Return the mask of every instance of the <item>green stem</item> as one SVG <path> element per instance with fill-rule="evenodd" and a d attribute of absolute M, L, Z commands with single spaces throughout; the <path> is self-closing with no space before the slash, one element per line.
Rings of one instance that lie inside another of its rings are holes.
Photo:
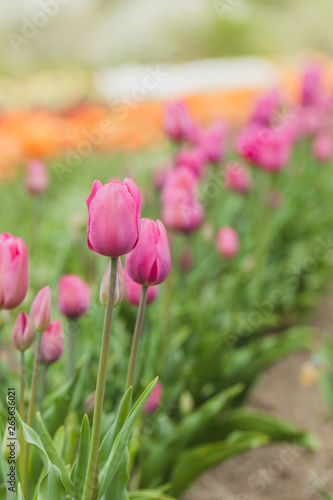
<path fill-rule="evenodd" d="M 19 413 L 22 421 L 25 421 L 25 403 L 24 399 L 25 385 L 25 360 L 24 351 L 22 350 L 20 358 L 20 394 Z M 24 466 L 24 459 L 23 452 L 21 452 L 20 459 L 20 473 L 23 474 Z M 22 451 L 23 449 L 23 442 L 24 438 L 23 433 L 23 428 L 21 426 L 20 432 L 19 441 Z"/>
<path fill-rule="evenodd" d="M 70 320 L 69 325 L 69 375 L 70 379 L 73 375 L 75 370 L 76 362 L 76 343 L 77 325 L 75 321 L 74 320 Z"/>
<path fill-rule="evenodd" d="M 143 327 L 144 318 L 145 312 L 148 287 L 143 285 L 141 292 L 140 300 L 135 327 L 134 333 L 131 350 L 127 376 L 126 389 L 134 385 L 135 371 L 136 362 L 137 358 L 140 339 Z"/>
<path fill-rule="evenodd" d="M 33 373 L 31 385 L 31 391 L 29 404 L 28 409 L 27 422 L 26 422 L 29 427 L 32 427 L 34 416 L 34 410 L 36 398 L 38 376 L 40 359 L 41 343 L 41 334 L 37 332 L 37 346 L 36 353 L 34 361 Z M 28 488 L 28 480 L 29 458 L 29 443 L 26 443 L 24 449 L 24 458 L 23 460 L 24 464 L 22 484 L 23 486 L 24 497 L 27 498 Z"/>
<path fill-rule="evenodd" d="M 107 364 L 109 351 L 111 332 L 117 276 L 117 270 L 118 258 L 111 258 L 111 268 L 108 292 L 108 297 L 105 312 L 103 332 L 96 388 L 96 393 L 93 420 L 91 443 L 87 473 L 83 493 L 82 500 L 92 500 L 96 492 L 97 483 L 95 476 L 98 472 L 98 459 L 100 436 L 101 423 L 106 379 Z"/>
<path fill-rule="evenodd" d="M 46 390 L 47 378 L 47 373 L 48 365 L 46 364 L 45 363 L 43 368 L 42 375 L 40 390 L 39 399 L 39 410 L 42 414 L 43 406 L 43 402 Z"/>

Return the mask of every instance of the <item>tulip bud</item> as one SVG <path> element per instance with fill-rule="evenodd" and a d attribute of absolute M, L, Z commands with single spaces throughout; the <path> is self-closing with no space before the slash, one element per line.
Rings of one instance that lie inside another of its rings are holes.
<path fill-rule="evenodd" d="M 138 241 L 140 233 L 141 207 L 141 197 L 140 192 L 133 180 L 126 178 L 123 184 L 116 182 L 109 183 L 103 186 L 101 182 L 96 180 L 93 184 L 91 193 L 87 201 L 88 211 L 87 238 L 88 247 L 92 252 L 110 257 L 118 257 L 126 254 L 132 250 L 136 245 Z M 109 221 L 119 221 L 115 224 Z"/>
<path fill-rule="evenodd" d="M 88 285 L 78 276 L 74 274 L 67 275 L 63 275 L 59 280 L 58 293 L 58 309 L 63 315 L 71 319 L 74 319 L 86 313 L 90 305 L 90 290 Z"/>
<path fill-rule="evenodd" d="M 246 167 L 235 162 L 230 162 L 227 166 L 224 172 L 223 171 L 226 187 L 227 189 L 245 194 L 249 192 L 252 186 L 252 180 L 250 172 Z"/>
<path fill-rule="evenodd" d="M 49 286 L 46 286 L 38 292 L 32 304 L 30 311 L 30 316 L 32 321 L 33 327 L 37 332 L 41 333 L 45 331 L 49 327 L 51 319 L 51 290 Z"/>
<path fill-rule="evenodd" d="M 39 195 L 43 193 L 48 189 L 49 185 L 49 175 L 46 166 L 41 161 L 37 160 L 32 160 L 27 164 L 25 176 L 24 181 L 25 188 L 27 192 L 33 195 Z"/>
<path fill-rule="evenodd" d="M 64 348 L 64 335 L 63 328 L 62 324 L 60 320 L 55 320 L 50 323 L 49 328 L 42 334 L 41 343 L 41 362 L 46 364 L 50 364 L 56 362 L 61 356 L 63 352 Z"/>
<path fill-rule="evenodd" d="M 239 240 L 237 232 L 231 227 L 226 226 L 220 228 L 217 234 L 216 243 L 216 247 L 218 251 L 223 257 L 228 258 L 232 258 L 238 253 L 239 249 Z"/>
<path fill-rule="evenodd" d="M 34 331 L 33 326 L 31 320 L 27 314 L 23 311 L 21 311 L 18 316 L 14 325 L 12 333 L 12 342 L 17 349 L 21 351 L 24 351 L 31 346 L 34 340 Z"/>
<path fill-rule="evenodd" d="M 143 408 L 143 412 L 147 414 L 153 413 L 158 407 L 160 405 L 162 393 L 162 386 L 160 382 L 158 381 L 153 390 L 151 394 L 145 404 Z"/>
<path fill-rule="evenodd" d="M 131 278 L 138 283 L 145 286 L 154 285 L 161 283 L 167 278 L 170 270 L 171 261 L 167 234 L 163 223 L 159 220 L 156 222 L 150 219 L 142 219 L 141 224 L 141 232 L 138 244 L 133 251 L 128 254 L 125 259 L 126 267 L 128 273 Z"/>
<path fill-rule="evenodd" d="M 87 416 L 93 415 L 95 403 L 96 395 L 96 391 L 93 391 L 85 400 L 84 404 L 85 412 L 89 415 Z"/>
<path fill-rule="evenodd" d="M 190 140 L 193 132 L 192 131 L 193 126 L 191 117 L 185 104 L 181 102 L 177 102 L 170 104 L 166 107 L 163 126 L 164 126 L 164 130 L 171 140 L 178 141 Z"/>
<path fill-rule="evenodd" d="M 128 302 L 133 305 L 138 307 L 139 306 L 142 288 L 142 286 L 131 279 L 128 274 L 125 267 L 123 270 L 124 275 L 125 289 L 125 297 Z M 148 305 L 156 300 L 159 295 L 159 284 L 154 286 L 150 286 L 148 287 L 146 304 Z"/>
<path fill-rule="evenodd" d="M 25 243 L 21 238 L 17 238 L 7 233 L 0 233 L 0 308 L 9 309 L 14 309 L 23 301 L 26 295 L 28 287 L 28 251 Z"/>
<path fill-rule="evenodd" d="M 8 462 L 10 460 L 16 461 L 19 456 L 20 452 L 20 447 L 19 442 L 14 429 L 8 422 L 6 428 L 4 435 L 2 445 L 2 454 L 4 458 Z"/>
<path fill-rule="evenodd" d="M 118 306 L 124 298 L 125 289 L 123 269 L 120 258 L 118 260 L 117 275 L 117 279 L 115 292 L 114 307 Z M 109 282 L 110 278 L 111 266 L 111 261 L 109 263 L 103 277 L 100 288 L 100 299 L 102 306 L 106 307 L 108 295 Z"/>

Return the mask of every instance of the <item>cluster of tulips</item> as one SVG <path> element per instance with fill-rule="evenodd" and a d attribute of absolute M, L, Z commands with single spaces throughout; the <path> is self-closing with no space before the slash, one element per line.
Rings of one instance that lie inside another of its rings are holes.
<path fill-rule="evenodd" d="M 126 389 L 132 388 L 134 381 L 136 360 L 143 323 L 146 302 L 152 300 L 156 293 L 156 286 L 167 278 L 170 268 L 170 255 L 167 234 L 162 222 L 145 218 L 141 220 L 141 196 L 138 188 L 132 179 L 125 179 L 124 183 L 112 182 L 103 186 L 100 181 L 94 181 L 90 195 L 87 201 L 88 209 L 87 240 L 90 251 L 111 258 L 101 283 L 100 294 L 101 303 L 105 306 L 105 319 L 95 397 L 93 426 L 88 467 L 82 497 L 88 499 L 93 498 L 95 485 L 95 476 L 98 472 L 98 453 L 100 442 L 100 433 L 113 310 L 124 298 L 126 281 L 127 296 L 132 303 L 139 304 L 138 313 L 128 371 Z M 28 413 L 26 422 L 29 427 L 33 425 L 39 363 L 49 364 L 59 360 L 64 348 L 64 335 L 61 320 L 51 321 L 51 289 L 48 285 L 37 294 L 32 304 L 29 316 L 23 311 L 19 313 L 13 329 L 12 342 L 17 349 L 22 352 L 21 369 L 20 418 L 25 422 L 24 399 L 24 351 L 32 345 L 37 334 L 35 358 Z M 18 307 L 26 296 L 28 285 L 28 253 L 25 241 L 3 232 L 0 236 L 0 246 L 1 264 L 0 273 L 1 307 L 8 310 Z M 58 299 L 59 310 L 72 321 L 86 312 L 90 302 L 90 292 L 87 284 L 74 274 L 60 277 Z M 27 496 L 27 487 L 29 456 L 29 446 L 26 442 L 21 467 L 23 490 Z M 75 364 L 75 354 L 74 347 L 71 343 L 70 371 Z M 119 257 L 126 254 L 125 280 L 121 262 Z M 147 407 L 151 405 L 159 389 L 158 387 Z M 148 293 L 150 286 L 152 293 Z"/>
<path fill-rule="evenodd" d="M 295 147 L 304 138 L 310 141 L 313 157 L 317 163 L 329 162 L 333 156 L 333 136 L 332 131 L 333 97 L 323 91 L 321 69 L 314 66 L 307 71 L 302 82 L 299 104 L 285 115 L 281 114 L 283 100 L 280 92 L 273 90 L 258 100 L 248 121 L 241 130 L 234 130 L 230 124 L 219 122 L 205 128 L 196 123 L 184 103 L 178 101 L 165 108 L 164 130 L 172 145 L 172 156 L 167 165 L 154 169 L 152 182 L 158 193 L 160 220 L 141 218 L 141 196 L 139 188 L 130 177 L 123 181 L 111 180 L 105 184 L 95 179 L 88 199 L 87 244 L 93 253 L 110 259 L 101 282 L 99 295 L 105 314 L 95 390 L 86 399 L 86 412 L 93 412 L 92 430 L 86 415 L 82 421 L 76 459 L 65 463 L 59 455 L 43 422 L 48 367 L 54 364 L 64 355 L 68 360 L 68 380 L 75 380 L 77 320 L 88 312 L 91 304 L 90 287 L 76 274 L 61 275 L 58 284 L 57 306 L 60 313 L 68 319 L 67 329 L 59 319 L 51 320 L 51 288 L 47 285 L 39 291 L 32 302 L 29 313 L 19 312 L 12 331 L 12 343 L 21 354 L 21 382 L 18 418 L 20 425 L 20 462 L 19 473 L 21 498 L 35 498 L 28 489 L 29 468 L 33 467 L 31 445 L 40 451 L 49 483 L 41 479 L 39 497 L 57 500 L 66 496 L 84 500 L 116 498 L 128 499 L 129 470 L 135 470 L 136 450 L 129 438 L 140 412 L 153 413 L 163 404 L 163 393 L 169 389 L 156 378 L 133 404 L 133 387 L 140 390 L 147 379 L 166 371 L 172 400 L 181 408 L 165 416 L 166 427 L 160 426 L 152 445 L 144 443 L 139 475 L 133 474 L 132 483 L 138 486 L 160 488 L 133 498 L 170 499 L 160 487 L 171 480 L 175 485 L 171 492 L 182 493 L 198 474 L 224 457 L 225 449 L 206 454 L 194 449 L 192 463 L 187 449 L 197 438 L 208 439 L 208 428 L 225 440 L 226 436 L 214 420 L 230 399 L 238 397 L 245 383 L 251 385 L 259 369 L 253 369 L 247 379 L 228 365 L 233 358 L 235 367 L 240 366 L 237 354 L 227 356 L 221 335 L 213 331 L 220 318 L 211 304 L 213 292 L 206 293 L 206 303 L 201 304 L 204 328 L 212 328 L 205 338 L 198 339 L 182 325 L 176 333 L 171 329 L 172 302 L 176 302 L 174 284 L 175 278 L 177 233 L 185 234 L 186 242 L 179 256 L 181 280 L 191 271 L 201 272 L 195 257 L 196 243 L 192 236 L 201 229 L 199 249 L 207 241 L 215 240 L 215 258 L 226 264 L 224 270 L 234 263 L 245 245 L 237 223 L 213 225 L 210 220 L 210 199 L 224 196 L 225 191 L 241 201 L 249 199 L 256 187 L 255 176 L 260 170 L 270 177 L 268 192 L 264 191 L 264 205 L 269 209 L 277 208 L 285 202 L 275 183 L 279 173 L 289 166 Z M 112 419 L 102 418 L 104 405 L 114 309 L 124 300 L 138 308 L 125 379 L 120 382 L 122 398 L 114 389 L 111 403 L 117 402 Z M 29 282 L 27 245 L 22 239 L 3 232 L 0 236 L 0 309 L 13 310 L 22 304 L 27 294 Z M 136 368 L 146 306 L 157 299 L 171 269 L 171 275 L 163 294 L 164 302 L 156 310 L 154 329 L 161 325 L 166 337 L 157 339 L 159 332 L 151 332 L 144 341 L 145 356 L 139 372 Z M 30 195 L 39 196 L 52 187 L 48 170 L 43 162 L 35 159 L 28 162 L 24 176 L 24 188 Z M 33 345 L 34 360 L 27 413 L 25 407 L 27 392 L 25 351 Z M 232 453 L 267 442 L 262 434 L 242 437 Z M 239 265 L 245 278 L 255 265 L 250 256 Z M 267 358 L 266 344 L 251 349 L 252 358 Z M 278 431 L 282 439 L 301 439 L 297 430 L 284 432 L 282 424 Z M 59 489 L 52 493 L 52 479 L 56 480 L 60 474 Z M 260 432 L 263 421 L 258 418 L 252 430 Z M 273 421 L 271 433 L 277 435 L 278 424 Z M 293 335 L 292 350 L 297 344 L 297 336 Z M 40 413 L 35 411 L 38 395 Z M 41 442 L 35 432 L 34 427 L 40 431 Z M 250 355 L 246 354 L 247 361 L 251 369 Z M 45 367 L 40 375 L 40 363 Z M 172 268 L 169 244 L 172 249 Z M 199 307 L 191 315 L 200 313 Z M 68 346 L 65 333 L 68 328 Z M 178 438 L 172 438 L 173 429 Z M 236 427 L 237 433 L 245 429 Z M 50 465 L 43 453 L 49 457 Z"/>

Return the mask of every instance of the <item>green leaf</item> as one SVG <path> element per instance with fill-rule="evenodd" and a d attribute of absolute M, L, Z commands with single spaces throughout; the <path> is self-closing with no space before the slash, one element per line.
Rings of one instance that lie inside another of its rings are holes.
<path fill-rule="evenodd" d="M 38 494 L 38 500 L 58 500 L 65 497 L 65 486 L 62 481 L 62 476 L 58 467 L 51 462 L 45 449 L 39 437 L 34 430 L 25 424 L 21 419 L 17 411 L 16 412 L 16 418 L 23 430 L 24 438 L 26 442 L 33 445 L 37 450 L 42 461 L 46 472 L 41 481 Z"/>
<path fill-rule="evenodd" d="M 100 499 L 108 488 L 115 475 L 121 461 L 123 453 L 126 447 L 134 425 L 142 409 L 152 392 L 159 378 L 156 378 L 147 388 L 140 397 L 135 404 L 127 417 L 121 430 L 114 441 L 110 454 L 99 476 L 99 490 L 98 499 Z"/>
<path fill-rule="evenodd" d="M 99 453 L 99 461 L 100 469 L 102 469 L 109 455 L 114 441 L 124 424 L 130 410 L 131 404 L 132 391 L 132 387 L 129 387 L 125 394 L 122 398 L 119 404 L 117 414 L 114 422 L 105 436 L 100 446 Z"/>
<path fill-rule="evenodd" d="M 288 441 L 296 445 L 302 446 L 312 451 L 318 449 L 319 443 L 317 438 L 313 434 L 299 429 L 291 423 L 279 417 L 263 413 L 240 408 L 232 410 L 220 421 L 218 427 L 214 428 L 215 439 L 219 439 L 223 436 L 225 436 L 230 432 L 235 430 L 248 431 L 256 431 L 264 433 L 270 437 L 271 441 L 275 442 Z"/>
<path fill-rule="evenodd" d="M 209 424 L 226 406 L 231 401 L 243 391 L 243 384 L 238 384 L 224 390 L 217 395 L 211 398 L 199 407 L 191 414 L 185 417 L 175 428 L 171 436 L 161 443 L 155 445 L 150 455 L 143 463 L 142 476 L 141 480 L 143 486 L 157 486 L 162 476 L 166 474 L 177 456 L 187 445 L 192 443 L 196 438 L 200 430 L 206 428 Z"/>
<path fill-rule="evenodd" d="M 248 389 L 252 385 L 260 373 L 269 366 L 281 358 L 290 353 L 305 348 L 310 348 L 313 341 L 314 329 L 309 327 L 295 327 L 282 334 L 268 336 L 254 340 L 240 347 L 231 352 L 227 352 L 220 360 L 221 366 L 221 370 L 220 377 L 224 384 L 228 386 L 240 382 L 246 381 Z"/>
<path fill-rule="evenodd" d="M 17 498 L 17 500 L 25 500 L 24 497 L 21 485 L 21 483 L 18 483 Z"/>
<path fill-rule="evenodd" d="M 82 421 L 80 432 L 80 437 L 78 455 L 74 477 L 74 488 L 76 495 L 76 497 L 80 499 L 82 496 L 83 491 L 84 483 L 86 476 L 87 469 L 89 456 L 90 442 L 90 426 L 88 416 L 85 414 Z"/>
<path fill-rule="evenodd" d="M 138 490 L 140 491 L 135 491 L 129 492 L 129 499 L 132 500 L 176 500 L 175 498 L 164 494 L 157 490 Z"/>
<path fill-rule="evenodd" d="M 46 409 L 43 415 L 43 419 L 49 431 L 51 436 L 65 420 L 69 409 L 72 403 L 73 395 L 81 372 L 86 371 L 87 359 L 84 357 L 79 360 L 72 378 L 68 382 L 63 384 L 57 389 L 51 393 L 45 398 L 44 405 Z"/>
<path fill-rule="evenodd" d="M 128 500 L 127 486 L 130 478 L 128 470 L 129 462 L 129 453 L 127 447 L 126 447 L 123 453 L 120 464 L 112 481 L 105 493 L 106 498 L 121 500 Z"/>
<path fill-rule="evenodd" d="M 184 451 L 180 454 L 172 470 L 171 481 L 173 485 L 172 489 L 172 493 L 178 498 L 189 486 L 196 479 L 204 472 L 233 456 L 250 449 L 258 447 L 268 443 L 270 439 L 266 435 L 261 433 L 245 432 L 240 432 L 231 441 L 227 440 L 219 442 L 199 445 Z"/>
<path fill-rule="evenodd" d="M 63 460 L 57 451 L 53 441 L 46 428 L 41 416 L 40 412 L 37 412 L 36 417 L 38 423 L 39 431 L 40 438 L 43 444 L 47 454 L 50 460 L 53 464 L 57 466 L 61 473 L 63 483 L 68 493 L 74 494 L 73 484 L 71 480 L 67 469 Z"/>
<path fill-rule="evenodd" d="M 53 439 L 55 448 L 57 452 L 61 457 L 63 452 L 65 443 L 65 428 L 63 425 L 58 428 Z"/>

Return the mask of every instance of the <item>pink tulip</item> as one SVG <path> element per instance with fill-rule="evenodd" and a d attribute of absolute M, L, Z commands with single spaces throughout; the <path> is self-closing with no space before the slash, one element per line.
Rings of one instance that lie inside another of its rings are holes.
<path fill-rule="evenodd" d="M 196 177 L 191 171 L 184 167 L 180 167 L 172 171 L 166 180 L 162 193 L 162 217 L 164 222 L 169 228 L 187 233 L 194 230 L 200 226 L 204 218 L 204 209 L 197 195 L 198 189 L 198 181 Z"/>
<path fill-rule="evenodd" d="M 181 232 L 188 233 L 198 228 L 202 223 L 204 219 L 204 209 L 199 199 L 196 199 L 192 193 L 180 189 L 173 192 L 168 190 L 166 200 L 163 204 L 162 209 L 162 218 L 167 227 Z"/>
<path fill-rule="evenodd" d="M 216 243 L 216 247 L 218 251 L 223 257 L 228 258 L 232 258 L 238 253 L 239 249 L 239 240 L 237 232 L 233 228 L 226 226 L 220 228 L 217 234 Z"/>
<path fill-rule="evenodd" d="M 76 318 L 86 313 L 90 305 L 90 290 L 88 285 L 78 276 L 74 274 L 67 275 L 63 275 L 59 280 L 58 293 L 58 308 L 63 315 L 69 318 Z"/>
<path fill-rule="evenodd" d="M 124 298 L 124 287 L 125 289 L 124 280 L 123 269 L 122 264 L 120 259 L 118 259 L 117 276 L 116 286 L 115 290 L 114 307 L 118 306 Z M 108 295 L 109 282 L 110 278 L 111 266 L 111 261 L 110 261 L 105 272 L 101 283 L 100 290 L 100 299 L 102 306 L 106 307 Z"/>
<path fill-rule="evenodd" d="M 41 362 L 46 364 L 50 364 L 56 362 L 62 355 L 64 348 L 64 335 L 63 328 L 62 324 L 60 320 L 55 320 L 50 323 L 49 328 L 42 334 L 41 341 Z"/>
<path fill-rule="evenodd" d="M 312 150 L 313 150 L 313 154 L 315 158 L 318 162 L 327 162 L 331 160 L 333 156 L 333 140 L 332 135 L 327 133 L 323 132 L 317 135 L 314 140 Z"/>
<path fill-rule="evenodd" d="M 176 158 L 176 167 L 188 168 L 195 176 L 199 177 L 202 173 L 204 167 L 206 163 L 207 158 L 205 150 L 201 147 L 196 146 L 191 148 L 181 150 L 178 154 Z"/>
<path fill-rule="evenodd" d="M 156 285 L 162 283 L 168 276 L 170 269 L 171 262 L 168 239 L 164 225 L 160 220 L 154 221 L 150 219 L 142 219 L 141 224 L 141 232 L 138 244 L 133 251 L 128 254 L 125 259 L 126 269 L 130 277 L 138 283 L 145 286 L 152 285 Z"/>
<path fill-rule="evenodd" d="M 227 132 L 227 127 L 223 124 L 217 123 L 212 126 L 202 133 L 200 137 L 198 142 L 203 152 L 203 158 L 214 164 L 218 163 L 225 155 L 225 143 Z"/>
<path fill-rule="evenodd" d="M 296 113 L 296 117 L 298 128 L 298 136 L 301 137 L 306 136 L 310 136 L 318 132 L 322 125 L 323 121 L 323 114 L 322 109 L 318 106 L 302 106 L 298 108 Z"/>
<path fill-rule="evenodd" d="M 193 134 L 193 130 L 192 119 L 187 108 L 184 103 L 180 102 L 176 102 L 166 106 L 163 125 L 165 131 L 169 138 L 175 141 L 182 141 L 191 140 Z"/>
<path fill-rule="evenodd" d="M 183 190 L 192 194 L 198 191 L 199 187 L 197 176 L 193 172 L 187 168 L 183 167 L 179 167 L 170 171 L 169 175 L 166 177 L 163 188 L 162 195 L 162 203 L 168 199 L 169 192 L 173 192 L 177 190 Z"/>
<path fill-rule="evenodd" d="M 236 162 L 230 162 L 226 167 L 225 171 L 223 173 L 224 178 L 226 187 L 229 190 L 238 192 L 246 194 L 251 190 L 252 184 L 252 179 L 251 174 L 248 168 Z"/>
<path fill-rule="evenodd" d="M 301 84 L 301 104 L 307 106 L 320 103 L 321 94 L 322 71 L 319 66 L 314 64 L 306 71 L 303 77 Z"/>
<path fill-rule="evenodd" d="M 17 238 L 7 233 L 0 233 L 0 308 L 9 309 L 16 308 L 24 299 L 27 293 L 29 276 L 28 267 L 28 252 L 25 242 L 21 238 Z"/>
<path fill-rule="evenodd" d="M 153 413 L 159 406 L 161 402 L 162 392 L 162 386 L 160 382 L 158 381 L 143 408 L 143 412 L 147 414 Z"/>
<path fill-rule="evenodd" d="M 274 129 L 252 125 L 241 132 L 237 139 L 237 149 L 239 153 L 248 160 L 267 171 L 278 171 L 285 167 L 288 163 L 290 158 L 293 139 L 293 128 L 286 126 Z"/>
<path fill-rule="evenodd" d="M 94 181 L 91 193 L 87 201 L 88 211 L 87 240 L 90 250 L 98 254 L 113 257 L 118 257 L 131 251 L 136 245 L 138 241 L 140 233 L 141 203 L 141 196 L 138 188 L 132 179 L 126 178 L 123 184 L 118 182 L 114 182 L 104 185 L 99 181 Z"/>
<path fill-rule="evenodd" d="M 14 325 L 12 333 L 12 342 L 17 349 L 21 351 L 24 351 L 31 346 L 34 340 L 34 331 L 33 326 L 31 320 L 27 314 L 23 311 L 21 311 L 18 316 Z"/>
<path fill-rule="evenodd" d="M 30 316 L 32 321 L 33 327 L 37 332 L 41 333 L 45 331 L 49 327 L 51 319 L 51 290 L 49 286 L 46 286 L 38 292 L 32 304 L 30 311 Z"/>
<path fill-rule="evenodd" d="M 125 267 L 123 271 L 124 272 L 125 290 L 125 297 L 128 302 L 133 305 L 138 307 L 140 302 L 142 286 L 131 279 L 128 274 Z M 148 305 L 156 300 L 159 294 L 159 284 L 154 286 L 150 286 L 148 287 L 146 304 Z"/>
<path fill-rule="evenodd" d="M 33 160 L 28 163 L 26 167 L 26 171 L 24 181 L 24 185 L 27 192 L 33 195 L 39 195 L 44 193 L 48 189 L 49 185 L 49 176 L 48 171 L 44 163 L 38 160 Z"/>
<path fill-rule="evenodd" d="M 281 97 L 278 91 L 275 89 L 266 94 L 262 96 L 256 101 L 254 109 L 250 118 L 250 123 L 254 123 L 258 124 L 262 126 L 270 126 L 274 117 L 274 113 L 276 112 L 278 108 L 281 103 Z"/>

